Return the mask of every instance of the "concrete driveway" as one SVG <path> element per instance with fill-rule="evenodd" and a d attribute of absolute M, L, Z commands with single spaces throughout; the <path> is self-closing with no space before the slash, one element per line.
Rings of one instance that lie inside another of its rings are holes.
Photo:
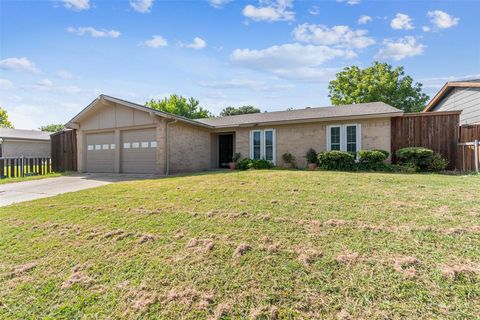
<path fill-rule="evenodd" d="M 33 200 L 41 198 L 49 197 L 64 193 L 77 191 L 105 185 L 116 182 L 132 180 L 148 179 L 159 177 L 154 175 L 115 174 L 86 174 L 82 175 L 65 176 L 28 181 L 23 182 L 9 183 L 0 185 L 0 207 L 15 203 Z"/>

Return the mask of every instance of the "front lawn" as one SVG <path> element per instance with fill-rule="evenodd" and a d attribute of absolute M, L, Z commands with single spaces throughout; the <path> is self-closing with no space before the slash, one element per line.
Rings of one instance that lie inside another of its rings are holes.
<path fill-rule="evenodd" d="M 27 318 L 77 319 L 82 318 L 148 318 L 171 319 L 295 318 L 388 319 L 412 318 L 473 319 L 480 316 L 480 176 L 415 175 L 289 171 L 267 171 L 225 172 L 119 183 L 7 207 L 0 209 L 0 318 L 22 319 Z"/>

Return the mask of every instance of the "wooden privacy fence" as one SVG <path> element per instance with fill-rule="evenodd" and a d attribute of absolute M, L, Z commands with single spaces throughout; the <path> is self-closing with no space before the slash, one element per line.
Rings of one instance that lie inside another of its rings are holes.
<path fill-rule="evenodd" d="M 65 130 L 51 135 L 51 149 L 52 167 L 53 171 L 58 172 L 73 171 L 77 171 L 77 149 L 76 130 Z"/>
<path fill-rule="evenodd" d="M 464 171 L 474 171 L 479 172 L 480 160 L 480 148 L 479 144 L 480 136 L 480 124 L 476 125 L 463 126 L 459 127 L 459 137 L 457 163 L 457 169 Z"/>
<path fill-rule="evenodd" d="M 458 169 L 457 158 L 458 151 L 459 119 L 460 111 L 452 112 L 439 112 L 417 113 L 407 113 L 400 117 L 392 118 L 391 134 L 392 156 L 392 160 L 395 161 L 395 152 L 400 149 L 406 147 L 423 147 L 431 149 L 449 161 L 449 169 Z"/>
<path fill-rule="evenodd" d="M 0 157 L 0 178 L 7 178 L 22 177 L 30 175 L 44 175 L 52 172 L 51 162 L 51 158 L 39 157 Z"/>

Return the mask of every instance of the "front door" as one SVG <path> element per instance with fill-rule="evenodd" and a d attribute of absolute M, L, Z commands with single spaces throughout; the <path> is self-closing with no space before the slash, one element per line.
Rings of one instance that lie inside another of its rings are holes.
<path fill-rule="evenodd" d="M 221 134 L 223 135 L 219 135 L 219 167 L 224 168 L 228 168 L 229 161 L 230 162 L 231 162 L 233 154 L 233 134 Z"/>

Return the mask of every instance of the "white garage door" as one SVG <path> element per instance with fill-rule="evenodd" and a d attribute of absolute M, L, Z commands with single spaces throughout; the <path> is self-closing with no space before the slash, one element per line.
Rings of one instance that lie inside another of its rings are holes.
<path fill-rule="evenodd" d="M 156 173 L 157 146 L 156 137 L 156 128 L 146 129 L 122 131 L 121 136 L 122 145 L 121 146 L 121 172 L 126 173 Z"/>
<path fill-rule="evenodd" d="M 105 133 L 86 134 L 86 172 L 114 172 L 115 147 L 114 138 L 114 132 L 109 132 Z"/>

